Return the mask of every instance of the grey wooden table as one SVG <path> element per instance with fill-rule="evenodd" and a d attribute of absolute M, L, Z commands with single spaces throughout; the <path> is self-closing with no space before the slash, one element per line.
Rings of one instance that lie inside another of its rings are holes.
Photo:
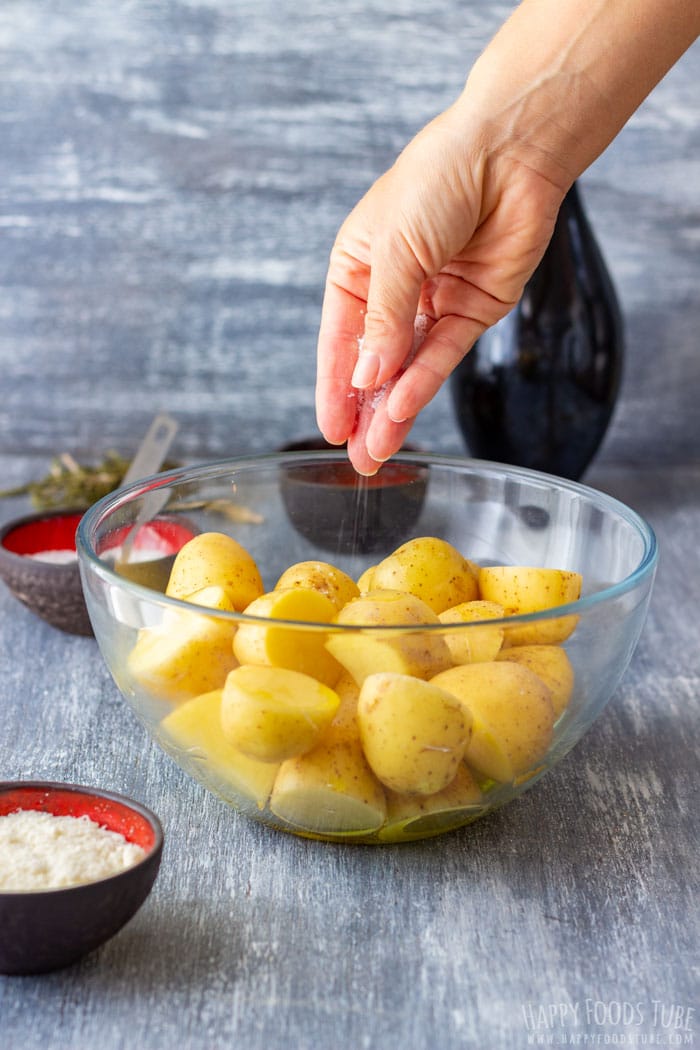
<path fill-rule="evenodd" d="M 39 978 L 0 978 L 0 1049 L 45 1050 L 355 1048 L 518 1048 L 533 1045 L 700 1045 L 697 912 L 700 460 L 698 326 L 700 319 L 700 48 L 693 47 L 582 181 L 586 204 L 619 288 L 630 347 L 621 399 L 603 449 L 585 480 L 634 505 L 656 528 L 663 553 L 647 626 L 626 678 L 594 728 L 560 766 L 518 802 L 467 829 L 428 843 L 379 848 L 327 846 L 268 831 L 235 814 L 188 779 L 149 740 L 121 700 L 91 640 L 55 632 L 0 590 L 0 777 L 60 779 L 125 791 L 158 811 L 167 832 L 164 862 L 152 896 L 130 925 L 102 949 L 71 969 Z M 176 455 L 194 460 L 261 451 L 313 432 L 314 346 L 326 259 L 336 228 L 356 199 L 421 124 L 453 99 L 469 66 L 511 5 L 449 0 L 434 8 L 412 1 L 379 5 L 360 0 L 276 4 L 268 0 L 164 0 L 114 5 L 102 0 L 14 0 L 3 9 L 0 38 L 0 486 L 42 475 L 55 451 L 94 457 L 112 447 L 130 455 L 155 411 L 166 409 L 180 421 Z M 415 427 L 417 441 L 438 451 L 463 452 L 447 394 L 441 394 Z M 25 500 L 0 502 L 0 521 L 28 509 Z"/>

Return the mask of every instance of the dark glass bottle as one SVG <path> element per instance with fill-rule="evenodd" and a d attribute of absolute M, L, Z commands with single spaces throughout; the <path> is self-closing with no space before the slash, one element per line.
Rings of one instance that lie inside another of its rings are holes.
<path fill-rule="evenodd" d="M 580 478 L 595 454 L 608 427 L 619 388 L 623 355 L 623 325 L 614 286 L 574 184 L 562 203 L 551 242 L 515 309 L 482 336 L 453 373 L 451 389 L 457 420 L 471 456 L 523 466 L 574 479 Z"/>

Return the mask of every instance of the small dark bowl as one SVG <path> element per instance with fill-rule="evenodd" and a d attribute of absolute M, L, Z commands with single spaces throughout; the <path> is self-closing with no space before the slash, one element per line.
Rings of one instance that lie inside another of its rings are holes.
<path fill-rule="evenodd" d="M 63 510 L 29 515 L 6 523 L 0 530 L 0 574 L 15 597 L 37 615 L 59 629 L 78 635 L 91 635 L 92 631 L 84 601 L 75 549 L 75 532 L 82 515 L 81 511 Z M 69 551 L 73 560 L 60 563 L 33 557 L 40 552 Z"/>
<path fill-rule="evenodd" d="M 146 856 L 136 864 L 115 875 L 92 882 L 52 890 L 19 892 L 0 892 L 0 973 L 22 975 L 43 973 L 70 965 L 111 938 L 136 914 L 151 890 L 160 866 L 164 838 L 159 819 L 144 806 L 121 795 L 76 785 L 47 782 L 0 782 L 0 817 L 19 810 L 38 810 L 61 816 L 87 816 L 108 829 L 117 832 L 146 851 Z"/>
<path fill-rule="evenodd" d="M 55 627 L 72 634 L 90 636 L 93 632 L 84 599 L 76 551 L 75 535 L 83 510 L 62 510 L 32 514 L 6 523 L 0 530 L 0 575 L 15 597 L 34 613 Z M 188 524 L 164 517 L 141 526 L 136 546 L 153 548 L 154 560 L 134 562 L 120 568 L 123 574 L 157 589 L 158 581 L 163 581 L 164 588 L 175 553 L 193 533 Z M 61 562 L 40 559 L 37 554 L 56 551 L 67 552 L 72 560 Z M 126 537 L 114 536 L 115 548 Z"/>
<path fill-rule="evenodd" d="M 295 469 L 293 464 L 286 468 L 282 486 L 282 494 L 289 519 L 296 531 L 326 551 L 352 550 L 362 555 L 391 550 L 410 536 L 423 508 L 429 472 L 429 467 L 409 462 L 401 462 L 401 454 L 382 466 L 376 475 L 366 478 L 360 476 L 346 457 L 339 458 L 339 449 L 320 438 L 289 443 L 281 448 L 281 452 L 316 452 L 318 461 L 314 469 L 305 461 L 302 469 Z M 401 451 L 412 451 L 408 445 Z"/>

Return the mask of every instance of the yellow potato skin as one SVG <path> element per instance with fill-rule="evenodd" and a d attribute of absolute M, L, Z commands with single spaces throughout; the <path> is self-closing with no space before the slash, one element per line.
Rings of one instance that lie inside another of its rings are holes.
<path fill-rule="evenodd" d="M 238 664 L 231 647 L 236 628 L 235 622 L 211 615 L 200 614 L 182 609 L 168 609 L 161 625 L 141 629 L 127 660 L 127 668 L 132 680 L 153 696 L 172 702 L 180 702 L 223 686 L 226 676 Z M 220 587 L 207 587 L 189 597 L 188 601 L 212 610 L 233 611 L 233 605 L 227 591 Z"/>
<path fill-rule="evenodd" d="M 238 626 L 233 642 L 234 653 L 239 663 L 275 667 L 283 667 L 313 676 L 325 684 L 332 686 L 341 673 L 341 667 L 325 648 L 327 635 L 323 630 L 298 628 L 285 625 L 244 622 Z M 337 608 L 329 597 L 312 588 L 290 587 L 269 592 L 254 600 L 245 610 L 247 615 L 272 620 L 299 621 L 313 623 L 330 623 L 336 618 Z"/>
<path fill-rule="evenodd" d="M 464 602 L 476 600 L 479 596 L 476 572 L 476 567 L 448 542 L 435 537 L 418 537 L 408 541 L 373 568 L 371 579 L 373 590 L 386 589 L 405 591 L 422 599 L 437 614 Z"/>
<path fill-rule="evenodd" d="M 458 666 L 441 673 L 430 682 L 452 694 L 463 704 L 471 717 L 471 734 L 464 756 L 468 765 L 482 775 L 501 782 L 510 782 L 528 772 L 541 761 L 551 743 L 554 720 L 554 712 L 550 691 L 541 679 L 526 666 L 504 660 Z"/>
<path fill-rule="evenodd" d="M 277 771 L 277 765 L 257 761 L 245 755 L 227 742 L 222 732 L 220 719 L 222 690 L 218 689 L 196 697 L 175 708 L 161 723 L 158 732 L 158 739 L 168 751 L 196 751 L 198 758 L 198 777 L 215 790 L 231 788 L 235 795 L 253 801 L 262 810 L 268 800 Z"/>
<path fill-rule="evenodd" d="M 536 613 L 578 600 L 581 594 L 582 578 L 579 573 L 558 569 L 523 566 L 490 566 L 479 569 L 478 584 L 480 597 L 484 600 L 495 602 L 503 606 L 506 616 Z M 578 617 L 573 615 L 562 617 L 555 617 L 535 623 L 506 629 L 504 645 L 557 644 L 568 638 L 576 627 Z"/>
<path fill-rule="evenodd" d="M 283 590 L 293 587 L 317 590 L 328 597 L 339 611 L 349 601 L 358 596 L 360 592 L 358 586 L 352 578 L 341 570 L 327 562 L 310 560 L 293 564 L 283 572 L 275 585 L 275 590 Z"/>
<path fill-rule="evenodd" d="M 254 560 L 241 544 L 226 534 L 215 532 L 205 532 L 194 537 L 183 546 L 175 558 L 165 593 L 171 597 L 186 599 L 193 593 L 213 585 L 223 587 L 229 595 L 236 611 L 243 611 L 247 605 L 264 591 L 261 575 Z"/>
<path fill-rule="evenodd" d="M 486 625 L 482 627 L 469 627 L 451 634 L 447 632 L 444 637 L 454 663 L 458 664 L 489 661 L 494 659 L 501 648 L 504 636 L 504 628 L 498 625 Z M 460 623 L 470 623 L 504 618 L 505 613 L 503 607 L 494 602 L 477 600 L 462 603 L 439 614 L 440 621 L 445 624 Z"/>
<path fill-rule="evenodd" d="M 555 717 L 559 717 L 567 707 L 572 694 L 575 682 L 574 671 L 565 649 L 557 645 L 527 645 L 503 649 L 495 659 L 520 663 L 534 672 L 549 687 Z"/>
<path fill-rule="evenodd" d="M 406 593 L 386 590 L 369 592 L 346 604 L 337 616 L 336 622 L 340 625 L 378 627 L 383 626 L 412 625 L 417 628 L 415 633 L 377 632 L 339 632 L 330 635 L 326 643 L 327 650 L 353 677 L 359 686 L 369 674 L 383 671 L 405 674 L 427 679 L 453 663 L 445 640 L 436 632 L 421 631 L 420 627 L 429 624 L 440 624 L 437 615 L 419 597 Z"/>
<path fill-rule="evenodd" d="M 357 586 L 360 593 L 365 594 L 372 590 L 372 582 L 375 566 L 369 566 L 360 576 L 357 581 Z"/>
<path fill-rule="evenodd" d="M 363 681 L 358 702 L 357 716 L 363 749 L 370 767 L 385 787 L 406 794 L 429 795 L 442 791 L 455 777 L 469 740 L 471 719 L 463 705 L 449 693 L 429 683 L 410 676 L 381 673 L 370 675 Z"/>
<path fill-rule="evenodd" d="M 373 589 L 348 602 L 338 614 L 336 618 L 336 623 L 360 626 L 382 626 L 435 624 L 439 622 L 437 616 L 423 600 L 409 592 L 388 589 Z"/>
<path fill-rule="evenodd" d="M 226 741 L 248 756 L 263 762 L 280 763 L 288 758 L 308 751 L 320 740 L 336 714 L 340 701 L 336 692 L 311 677 L 289 669 L 245 665 L 235 669 L 226 678 L 221 701 L 221 728 Z"/>
<path fill-rule="evenodd" d="M 277 775 L 270 800 L 270 809 L 277 816 L 303 833 L 315 835 L 362 836 L 375 833 L 385 821 L 386 805 L 384 790 L 367 763 L 361 744 L 357 719 L 358 690 L 350 676 L 344 674 L 338 682 L 340 705 L 335 718 L 317 746 L 302 756 L 290 759 L 283 763 Z"/>

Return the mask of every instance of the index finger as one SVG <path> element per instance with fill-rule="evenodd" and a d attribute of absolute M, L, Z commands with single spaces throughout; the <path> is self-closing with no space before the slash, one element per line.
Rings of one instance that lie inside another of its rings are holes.
<path fill-rule="evenodd" d="M 342 444 L 350 436 L 355 424 L 357 401 L 357 392 L 352 386 L 351 380 L 363 331 L 366 308 L 365 300 L 353 294 L 329 278 L 325 290 L 317 348 L 316 408 L 317 421 L 322 434 L 331 444 Z"/>

